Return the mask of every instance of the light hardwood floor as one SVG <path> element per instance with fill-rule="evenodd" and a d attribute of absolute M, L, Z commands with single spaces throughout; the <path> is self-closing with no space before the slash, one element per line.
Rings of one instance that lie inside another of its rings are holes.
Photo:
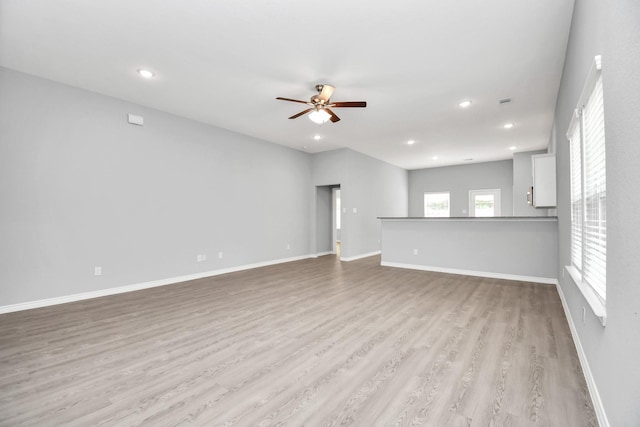
<path fill-rule="evenodd" d="M 342 264 L 326 256 L 135 292 L 0 316 L 0 425 L 85 426 L 253 425 L 326 426 L 344 425 L 363 426 L 589 426 L 598 424 L 555 286 L 380 267 L 378 256 Z"/>

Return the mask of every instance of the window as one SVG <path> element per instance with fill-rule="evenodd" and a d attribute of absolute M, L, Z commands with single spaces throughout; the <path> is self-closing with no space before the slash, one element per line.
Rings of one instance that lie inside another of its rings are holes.
<path fill-rule="evenodd" d="M 437 193 L 424 193 L 424 217 L 450 217 L 450 192 L 439 192 Z"/>
<path fill-rule="evenodd" d="M 571 212 L 571 261 L 570 272 L 580 287 L 586 285 L 593 290 L 603 304 L 606 299 L 606 172 L 604 114 L 600 57 L 597 56 L 567 133 L 570 146 Z"/>
<path fill-rule="evenodd" d="M 469 190 L 469 215 L 473 217 L 489 217 L 500 216 L 500 189 L 489 189 L 485 190 Z"/>

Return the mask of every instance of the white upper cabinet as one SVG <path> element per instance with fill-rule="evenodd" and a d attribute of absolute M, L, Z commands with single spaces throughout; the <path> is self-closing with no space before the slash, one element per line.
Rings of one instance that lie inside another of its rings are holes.
<path fill-rule="evenodd" d="M 533 206 L 537 208 L 551 208 L 556 207 L 556 158 L 554 154 L 532 155 L 533 187 Z"/>

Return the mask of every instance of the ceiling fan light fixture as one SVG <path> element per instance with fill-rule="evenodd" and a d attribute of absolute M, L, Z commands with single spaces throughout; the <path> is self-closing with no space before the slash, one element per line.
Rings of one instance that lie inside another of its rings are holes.
<path fill-rule="evenodd" d="M 322 124 L 328 121 L 331 117 L 331 115 L 323 109 L 316 109 L 309 114 L 309 118 L 314 122 L 317 124 Z"/>

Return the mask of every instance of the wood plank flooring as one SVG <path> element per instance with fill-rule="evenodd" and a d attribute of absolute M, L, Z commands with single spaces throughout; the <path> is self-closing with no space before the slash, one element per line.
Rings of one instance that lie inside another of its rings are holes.
<path fill-rule="evenodd" d="M 33 310 L 0 315 L 0 425 L 85 426 L 171 426 L 175 425 L 228 426 L 588 426 L 598 425 L 555 286 L 380 267 L 378 256 L 345 263 L 326 256 L 140 291 Z"/>

